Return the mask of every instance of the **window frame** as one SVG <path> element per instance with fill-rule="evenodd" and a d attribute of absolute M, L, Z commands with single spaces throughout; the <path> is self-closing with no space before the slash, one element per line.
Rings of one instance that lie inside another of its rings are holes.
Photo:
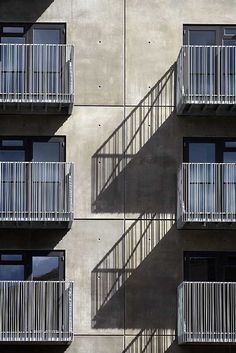
<path fill-rule="evenodd" d="M 202 259 L 207 258 L 214 258 L 215 260 L 215 282 L 226 282 L 225 277 L 225 269 L 228 267 L 235 267 L 236 269 L 236 263 L 235 266 L 229 265 L 231 264 L 226 261 L 231 257 L 235 257 L 236 259 L 236 251 L 184 251 L 183 262 L 183 275 L 184 281 L 191 281 L 196 282 L 199 280 L 193 280 L 189 277 L 190 275 L 189 271 L 190 269 L 190 263 L 189 261 L 191 257 L 202 258 Z M 200 282 L 205 282 L 201 278 Z M 236 277 L 235 280 L 236 282 Z M 209 281 L 211 280 L 206 280 Z"/>
<path fill-rule="evenodd" d="M 215 36 L 216 41 L 215 45 L 223 45 L 223 40 L 228 39 L 235 40 L 235 44 L 236 42 L 236 35 L 226 35 L 224 30 L 226 29 L 224 28 L 236 28 L 236 24 L 218 24 L 220 25 L 215 24 L 211 25 L 203 24 L 204 25 L 198 24 L 184 24 L 183 27 L 183 45 L 190 45 L 189 42 L 189 31 L 194 30 L 202 31 L 213 30 L 216 32 L 216 38 Z"/>
<path fill-rule="evenodd" d="M 67 43 L 66 32 L 66 23 L 64 22 L 58 22 L 60 23 L 52 22 L 53 23 L 45 22 L 36 22 L 38 23 L 27 22 L 23 23 L 19 22 L 1 22 L 0 25 L 0 39 L 3 37 L 24 37 L 25 39 L 25 44 L 33 44 L 33 30 L 36 29 L 60 29 L 60 44 L 65 44 Z M 23 33 L 7 33 L 3 32 L 3 27 L 23 27 L 24 29 Z"/>
<path fill-rule="evenodd" d="M 65 279 L 65 251 L 63 250 L 1 250 L 0 253 L 0 265 L 24 265 L 24 281 L 33 281 L 33 275 L 32 271 L 33 267 L 33 263 L 32 260 L 34 256 L 57 257 L 59 258 L 59 277 L 58 281 L 64 281 Z M 3 255 L 20 255 L 18 254 L 22 255 L 22 260 L 2 260 L 1 257 Z"/>
<path fill-rule="evenodd" d="M 25 162 L 32 162 L 33 156 L 33 143 L 36 142 L 59 142 L 60 144 L 59 162 L 66 162 L 66 136 L 58 135 L 56 136 L 1 136 L 0 139 L 0 150 L 11 150 L 13 151 L 18 150 L 25 151 Z M 23 146 L 3 146 L 2 143 L 6 140 L 22 140 L 23 142 Z"/>
<path fill-rule="evenodd" d="M 225 142 L 236 142 L 236 137 L 184 137 L 183 140 L 183 162 L 186 163 L 191 163 L 191 161 L 189 161 L 189 144 L 192 143 L 215 143 L 215 162 L 213 163 L 223 163 L 223 153 L 226 152 L 236 152 L 236 147 L 228 147 L 224 146 Z"/>

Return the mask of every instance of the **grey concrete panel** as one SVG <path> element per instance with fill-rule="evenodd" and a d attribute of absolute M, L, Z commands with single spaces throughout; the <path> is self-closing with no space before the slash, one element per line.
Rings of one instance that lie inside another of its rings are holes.
<path fill-rule="evenodd" d="M 123 103 L 123 34 L 123 0 L 109 0 L 91 1 L 84 0 L 80 1 L 74 1 L 72 6 L 73 10 L 73 20 L 70 30 L 70 41 L 76 45 L 76 104 L 95 105 L 111 105 Z"/>
<path fill-rule="evenodd" d="M 85 336 L 83 337 L 75 337 L 74 341 L 68 349 L 67 353 L 110 353 L 112 352 L 117 353 L 122 353 L 123 351 L 123 337 L 119 336 Z"/>
<path fill-rule="evenodd" d="M 121 218 L 124 211 L 124 200 L 123 195 L 124 179 L 119 177 L 120 166 L 124 161 L 122 153 L 123 149 L 123 129 L 116 134 L 115 143 L 113 138 L 114 132 L 123 120 L 123 108 L 99 107 L 76 107 L 72 115 L 58 131 L 58 134 L 66 134 L 67 138 L 67 160 L 75 163 L 75 217 L 102 217 L 107 217 L 112 218 L 117 217 Z"/>
<path fill-rule="evenodd" d="M 123 267 L 123 259 L 117 253 L 116 260 L 112 249 L 123 233 L 123 221 L 115 220 L 82 220 L 80 221 L 75 221 L 70 232 L 58 242 L 56 249 L 66 249 L 66 280 L 74 280 L 74 330 L 75 334 L 116 334 L 122 332 L 124 325 L 124 303 L 123 294 L 118 285 L 119 277 Z"/>

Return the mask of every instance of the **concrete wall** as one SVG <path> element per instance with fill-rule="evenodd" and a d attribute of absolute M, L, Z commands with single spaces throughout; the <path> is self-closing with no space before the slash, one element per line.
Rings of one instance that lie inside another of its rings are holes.
<path fill-rule="evenodd" d="M 184 136 L 235 136 L 236 122 L 235 118 L 179 118 L 174 115 L 173 72 L 170 68 L 175 61 L 182 42 L 182 27 L 184 23 L 221 24 L 235 23 L 235 0 L 62 0 L 0 0 L 0 21 L 43 21 L 67 23 L 67 42 L 76 45 L 76 98 L 72 115 L 67 120 L 60 117 L 14 117 L 0 116 L 0 135 L 67 135 L 67 161 L 75 162 L 75 220 L 71 230 L 67 232 L 55 231 L 17 230 L 0 231 L 0 249 L 66 249 L 66 279 L 75 281 L 74 319 L 75 329 L 75 340 L 69 347 L 28 347 L 20 346 L 2 347 L 2 351 L 29 352 L 109 353 L 194 352 L 233 352 L 236 348 L 232 346 L 179 347 L 176 342 L 176 287 L 182 280 L 183 250 L 236 250 L 235 231 L 176 231 L 176 180 L 177 168 L 182 159 L 182 142 Z M 164 84 L 164 93 L 160 93 Z"/>

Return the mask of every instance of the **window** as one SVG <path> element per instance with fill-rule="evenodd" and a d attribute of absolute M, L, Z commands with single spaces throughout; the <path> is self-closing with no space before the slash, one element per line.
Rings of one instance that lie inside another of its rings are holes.
<path fill-rule="evenodd" d="M 0 26 L 0 37 L 2 43 L 12 43 L 43 44 L 65 44 L 66 40 L 65 35 L 66 29 L 64 23 L 28 23 L 24 24 L 14 23 L 2 23 Z"/>
<path fill-rule="evenodd" d="M 193 163 L 236 163 L 236 138 L 184 138 L 184 162 Z"/>
<path fill-rule="evenodd" d="M 183 28 L 183 44 L 186 45 L 210 45 L 208 46 L 215 45 L 236 45 L 236 26 L 228 25 L 184 25 Z"/>
<path fill-rule="evenodd" d="M 22 161 L 45 162 L 65 162 L 65 137 L 61 136 L 55 137 L 4 137 L 0 138 L 0 161 Z"/>
<path fill-rule="evenodd" d="M 65 44 L 65 24 L 50 24 L 46 23 L 24 24 L 9 24 L 4 23 L 0 25 L 0 43 L 5 44 L 53 44 L 52 46 L 38 46 L 30 47 L 2 45 L 0 49 L 1 79 L 2 90 L 11 94 L 17 93 L 22 94 L 28 86 L 29 93 L 41 93 L 45 83 L 39 82 L 39 77 L 43 80 L 47 72 L 47 89 L 51 99 L 55 98 L 54 95 L 59 93 L 58 80 L 60 80 L 65 58 L 65 49 L 54 44 Z M 31 79 L 27 79 L 29 75 L 33 75 Z"/>
<path fill-rule="evenodd" d="M 216 252 L 212 251 L 208 252 L 199 252 L 184 252 L 184 280 L 189 281 L 217 281 L 236 282 L 236 252 Z"/>
<path fill-rule="evenodd" d="M 19 280 L 55 281 L 64 280 L 64 251 L 0 251 L 0 281 L 14 280 L 18 281 Z"/>

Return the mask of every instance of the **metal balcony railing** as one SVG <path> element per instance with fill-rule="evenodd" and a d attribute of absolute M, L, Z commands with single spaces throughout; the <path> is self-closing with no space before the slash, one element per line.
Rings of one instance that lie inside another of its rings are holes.
<path fill-rule="evenodd" d="M 72 222 L 73 218 L 73 164 L 60 162 L 0 162 L 0 222 L 40 222 Z"/>
<path fill-rule="evenodd" d="M 183 106 L 190 105 L 236 105 L 236 46 L 212 46 L 186 45 L 181 48 L 177 61 L 177 111 L 183 110 Z"/>
<path fill-rule="evenodd" d="M 179 167 L 178 178 L 178 205 L 177 209 L 178 215 L 178 221 L 182 224 L 189 222 L 202 222 L 206 223 L 215 222 L 236 222 L 236 163 L 184 163 Z"/>
<path fill-rule="evenodd" d="M 178 288 L 178 344 L 191 343 L 236 343 L 236 282 L 183 282 Z"/>
<path fill-rule="evenodd" d="M 61 281 L 0 281 L 0 342 L 10 343 L 11 342 L 22 342 L 26 343 L 41 342 L 64 343 L 72 341 L 73 337 L 73 283 Z"/>
<path fill-rule="evenodd" d="M 61 103 L 72 104 L 74 99 L 74 48 L 70 45 L 46 44 L 6 44 L 0 43 L 0 103 Z"/>

